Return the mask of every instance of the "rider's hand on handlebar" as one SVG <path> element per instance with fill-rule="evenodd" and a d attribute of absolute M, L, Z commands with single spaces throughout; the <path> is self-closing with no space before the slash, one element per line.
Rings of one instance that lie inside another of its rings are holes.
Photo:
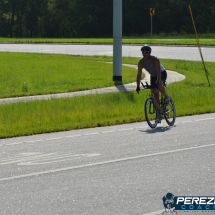
<path fill-rule="evenodd" d="M 137 87 L 136 90 L 136 91 L 139 95 L 140 87 Z"/>

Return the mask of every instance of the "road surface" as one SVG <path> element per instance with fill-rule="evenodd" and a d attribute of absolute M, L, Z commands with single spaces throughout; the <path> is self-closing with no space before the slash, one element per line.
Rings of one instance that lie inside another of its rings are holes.
<path fill-rule="evenodd" d="M 51 44 L 0 44 L 0 51 L 26 52 L 53 53 L 67 54 L 82 55 L 102 55 L 113 56 L 113 45 L 85 45 Z M 201 61 L 201 59 L 198 48 L 189 46 L 190 47 L 168 46 L 152 46 L 152 54 L 160 58 L 171 59 L 177 59 L 197 61 Z M 142 57 L 140 50 L 141 46 L 133 45 L 122 45 L 122 56 L 138 57 Z M 207 47 L 202 47 L 202 51 L 203 55 L 205 61 L 215 62 L 215 48 Z"/>
<path fill-rule="evenodd" d="M 0 184 L 1 194 L 1 214 L 45 214 L 49 215 L 64 214 L 110 215 L 114 214 L 131 215 L 150 215 L 161 214 L 164 210 L 162 203 L 162 197 L 170 192 L 177 196 L 214 196 L 214 185 L 215 169 L 214 165 L 215 135 L 214 131 L 215 123 L 215 113 L 177 118 L 175 126 L 169 127 L 164 120 L 154 131 L 144 122 L 96 128 L 85 129 L 15 138 L 0 140 L 1 156 L 0 160 L 1 170 Z"/>

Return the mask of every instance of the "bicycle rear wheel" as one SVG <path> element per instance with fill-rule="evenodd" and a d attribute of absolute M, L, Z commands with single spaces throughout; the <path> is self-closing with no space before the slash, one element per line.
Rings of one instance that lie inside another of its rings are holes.
<path fill-rule="evenodd" d="M 158 118 L 158 114 L 156 106 L 154 102 L 151 98 L 148 98 L 145 103 L 145 114 L 146 120 L 148 124 L 151 128 L 155 128 L 157 126 Z"/>
<path fill-rule="evenodd" d="M 166 106 L 164 115 L 167 123 L 168 125 L 173 126 L 175 122 L 176 116 L 175 108 L 173 100 L 170 98 L 170 104 L 167 106 Z"/>

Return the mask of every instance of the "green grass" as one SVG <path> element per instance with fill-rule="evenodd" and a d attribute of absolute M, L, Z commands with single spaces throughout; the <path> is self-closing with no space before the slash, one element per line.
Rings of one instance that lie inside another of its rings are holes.
<path fill-rule="evenodd" d="M 197 46 L 197 42 L 196 39 L 184 40 L 169 40 L 163 39 L 165 40 L 149 39 L 134 39 L 132 40 L 128 39 L 123 41 L 123 44 L 142 44 L 159 45 L 193 45 Z M 215 44 L 215 40 L 203 40 L 199 39 L 199 41 L 200 45 L 209 46 L 214 46 Z"/>
<path fill-rule="evenodd" d="M 174 45 L 197 45 L 196 38 L 195 34 L 179 34 L 175 33 L 169 34 L 161 33 L 159 34 L 154 34 L 152 39 L 151 40 L 151 35 L 148 34 L 140 36 L 127 37 L 123 37 L 122 42 L 124 44 L 143 44 L 148 43 L 146 44 Z M 0 38 L 0 42 L 3 43 L 84 43 L 88 44 L 89 43 L 112 44 L 113 42 L 113 38 Z M 200 34 L 198 35 L 200 42 L 201 45 L 211 46 L 215 46 L 215 34 L 210 33 L 206 34 Z M 170 40 L 170 39 L 175 39 L 171 41 Z M 208 40 L 203 40 L 206 39 Z"/>
<path fill-rule="evenodd" d="M 78 97 L 59 99 L 55 99 L 48 101 L 36 101 L 21 103 L 0 105 L 0 138 L 41 133 L 100 126 L 111 125 L 115 124 L 141 121 L 145 120 L 144 111 L 144 103 L 150 91 L 144 90 L 138 95 L 135 91 L 92 95 Z M 209 87 L 205 76 L 203 67 L 201 62 L 195 62 L 189 61 L 160 59 L 166 69 L 173 70 L 185 75 L 186 80 L 167 85 L 166 89 L 168 93 L 173 99 L 175 104 L 177 116 L 181 116 L 188 115 L 215 112 L 214 86 L 215 80 L 215 63 L 210 63 L 206 62 L 206 66 L 210 75 L 211 88 Z M 139 58 L 123 57 L 123 63 L 137 64 Z M 103 58 L 101 55 L 100 57 L 85 57 L 89 60 L 99 60 Z M 104 58 L 108 61 L 112 58 L 106 57 Z"/>
<path fill-rule="evenodd" d="M 96 62 L 97 57 L 90 57 L 76 56 L 57 54 L 43 54 L 21 53 L 16 53 L 0 52 L 0 94 L 0 98 L 20 96 L 24 96 L 44 94 L 62 93 L 99 88 L 112 86 L 117 83 L 112 82 L 113 76 L 113 65 L 101 62 Z M 123 74 L 123 84 L 135 81 L 136 70 L 135 69 L 123 66 L 122 70 Z M 100 61 L 106 60 L 106 57 L 100 57 Z M 107 58 L 111 61 L 112 58 Z"/>
<path fill-rule="evenodd" d="M 155 39 L 196 39 L 196 36 L 194 31 L 193 30 L 193 34 L 189 34 L 184 32 L 179 33 L 177 32 L 167 33 L 161 32 L 157 34 L 155 33 L 152 34 L 152 38 Z M 135 39 L 133 38 L 140 39 L 151 39 L 151 33 L 147 33 L 149 34 L 137 35 L 135 35 L 127 37 L 123 37 L 123 39 Z M 198 36 L 201 39 L 215 39 L 215 33 L 199 33 Z"/>

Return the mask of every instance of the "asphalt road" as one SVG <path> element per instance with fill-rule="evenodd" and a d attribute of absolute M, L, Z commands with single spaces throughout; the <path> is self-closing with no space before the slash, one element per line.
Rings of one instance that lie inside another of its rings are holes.
<path fill-rule="evenodd" d="M 0 44 L 0 51 L 28 52 L 51 53 L 71 54 L 80 55 L 102 55 L 113 56 L 113 45 L 84 45 L 50 44 Z M 190 47 L 168 46 L 152 46 L 152 54 L 160 58 L 171 59 L 177 59 L 197 61 L 201 61 L 200 53 L 199 52 L 198 47 L 194 47 L 188 46 Z M 141 46 L 133 45 L 122 45 L 122 56 L 138 57 L 142 57 L 140 50 Z M 205 61 L 215 62 L 215 48 L 207 47 L 201 47 L 203 55 Z"/>
<path fill-rule="evenodd" d="M 214 163 L 215 135 L 214 131 L 215 123 L 215 113 L 177 118 L 175 126 L 169 127 L 164 121 L 154 130 L 149 128 L 146 122 L 126 124 L 113 126 L 78 130 L 5 139 L 0 140 L 0 179 L 1 199 L 0 208 L 1 214 L 44 215 L 69 215 L 73 214 L 100 215 L 152 215 L 161 214 L 164 210 L 162 198 L 168 191 L 177 196 L 214 196 L 215 187 L 214 183 L 215 171 Z M 96 46 L 91 50 L 91 46 L 61 45 L 18 45 L 0 44 L 0 51 L 42 52 L 72 54 L 112 55 L 112 46 Z M 198 60 L 198 49 L 191 47 L 155 47 L 153 49 L 153 54 L 161 58 L 172 58 L 192 60 Z M 138 46 L 123 46 L 123 55 L 141 57 Z M 214 62 L 214 48 L 202 48 L 205 60 Z"/>
<path fill-rule="evenodd" d="M 154 130 L 150 129 L 145 122 L 70 131 L 13 138 L 0 140 L 1 155 L 0 162 L 1 169 L 0 174 L 1 204 L 0 208 L 1 214 L 45 214 L 49 215 L 60 214 L 68 214 L 107 215 L 112 214 L 145 215 L 161 214 L 164 210 L 162 203 L 162 198 L 167 192 L 171 192 L 175 195 L 182 196 L 214 196 L 214 187 L 215 168 L 214 163 L 215 135 L 214 131 L 215 123 L 215 113 L 177 118 L 176 124 L 172 127 L 167 126 L 165 120 Z"/>

